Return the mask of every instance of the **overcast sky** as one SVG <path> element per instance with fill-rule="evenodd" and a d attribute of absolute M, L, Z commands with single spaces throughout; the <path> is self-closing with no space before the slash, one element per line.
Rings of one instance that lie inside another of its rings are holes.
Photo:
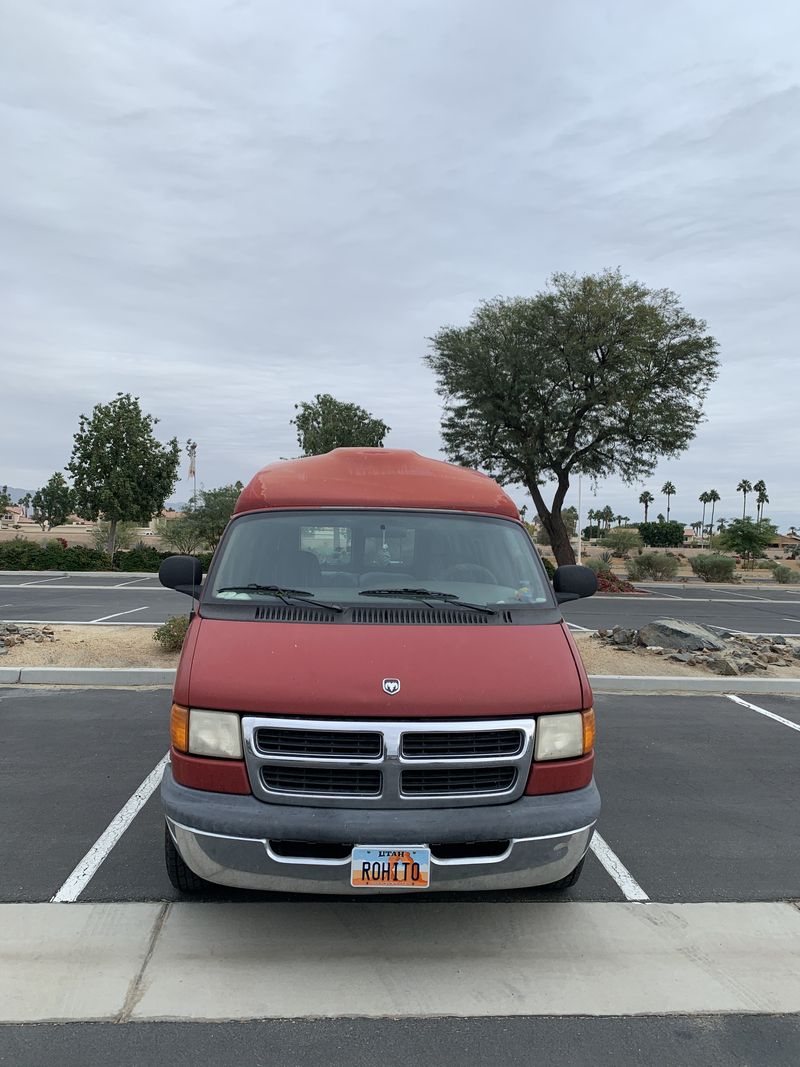
<path fill-rule="evenodd" d="M 422 364 L 427 338 L 444 324 L 462 324 L 483 297 L 536 293 L 554 270 L 590 272 L 614 265 L 651 287 L 671 287 L 721 341 L 722 371 L 707 404 L 708 421 L 685 456 L 661 465 L 647 485 L 655 494 L 668 477 L 678 486 L 673 513 L 688 522 L 700 517 L 699 492 L 715 486 L 722 496 L 717 515 L 741 514 L 740 478 L 767 480 L 773 519 L 800 525 L 800 397 L 797 328 L 800 263 L 800 8 L 789 1 L 669 3 L 519 0 L 427 0 L 225 3 L 220 0 L 4 0 L 0 41 L 0 369 L 0 482 L 33 489 L 67 462 L 79 414 L 125 390 L 140 396 L 166 436 L 198 439 L 198 477 L 208 487 L 247 477 L 267 461 L 297 453 L 292 404 L 324 391 L 360 403 L 393 427 L 387 445 L 438 454 L 440 407 L 431 374 Z M 610 480 L 583 502 L 636 516 L 641 489 Z M 173 499 L 189 495 L 185 479 Z"/>

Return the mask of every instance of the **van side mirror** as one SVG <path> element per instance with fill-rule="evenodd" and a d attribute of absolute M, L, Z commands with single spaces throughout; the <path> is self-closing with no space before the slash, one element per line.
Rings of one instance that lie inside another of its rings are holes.
<path fill-rule="evenodd" d="M 561 565 L 554 571 L 553 586 L 558 604 L 591 596 L 597 591 L 597 580 L 594 570 L 581 565 Z"/>
<path fill-rule="evenodd" d="M 167 588 L 196 597 L 202 583 L 203 573 L 202 564 L 197 557 L 186 555 L 175 555 L 167 558 L 161 563 L 158 574 L 161 584 Z"/>

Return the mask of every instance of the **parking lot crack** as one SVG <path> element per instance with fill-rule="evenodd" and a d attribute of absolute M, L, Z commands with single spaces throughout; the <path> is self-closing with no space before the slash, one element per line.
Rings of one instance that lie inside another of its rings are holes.
<path fill-rule="evenodd" d="M 144 992 L 144 977 L 171 906 L 170 902 L 165 902 L 161 907 L 153 924 L 146 952 L 139 969 L 130 985 L 122 1008 L 114 1020 L 117 1023 L 127 1023 Z"/>

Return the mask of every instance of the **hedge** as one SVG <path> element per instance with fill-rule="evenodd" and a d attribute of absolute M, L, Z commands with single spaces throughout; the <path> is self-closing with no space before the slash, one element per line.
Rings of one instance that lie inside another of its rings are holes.
<path fill-rule="evenodd" d="M 58 540 L 41 544 L 21 538 L 16 538 L 10 542 L 0 543 L 0 570 L 37 571 L 59 570 L 64 571 L 91 571 L 118 570 L 126 572 L 157 572 L 162 561 L 177 553 L 171 552 L 160 552 L 152 546 L 138 545 L 129 551 L 115 553 L 113 563 L 110 557 L 100 550 L 80 545 L 65 548 Z M 198 553 L 204 572 L 208 571 L 212 553 Z"/>

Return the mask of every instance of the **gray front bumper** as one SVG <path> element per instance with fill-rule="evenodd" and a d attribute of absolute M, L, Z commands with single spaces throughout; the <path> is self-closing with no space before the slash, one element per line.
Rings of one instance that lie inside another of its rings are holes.
<path fill-rule="evenodd" d="M 431 891 L 485 890 L 519 888 L 550 884 L 568 875 L 586 854 L 600 809 L 600 798 L 594 782 L 582 790 L 544 796 L 525 796 L 510 804 L 450 809 L 339 809 L 267 804 L 252 797 L 204 792 L 177 785 L 168 766 L 162 782 L 161 792 L 170 831 L 183 860 L 200 878 L 228 886 L 273 891 L 342 894 L 366 892 L 350 886 L 350 859 L 325 859 L 279 855 L 272 848 L 269 841 L 407 845 L 475 843 L 471 856 L 457 859 L 431 858 Z M 507 840 L 509 845 L 501 855 L 481 855 L 480 842 Z M 408 892 L 401 888 L 380 890 L 381 894 Z"/>

